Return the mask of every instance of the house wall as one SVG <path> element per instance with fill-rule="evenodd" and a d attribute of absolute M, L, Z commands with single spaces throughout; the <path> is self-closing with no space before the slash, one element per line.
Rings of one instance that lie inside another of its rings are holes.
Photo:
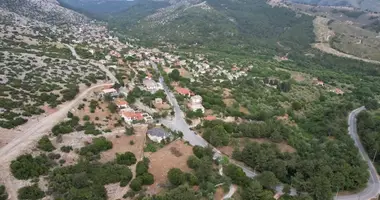
<path fill-rule="evenodd" d="M 150 135 L 148 134 L 149 139 L 155 142 L 160 143 L 163 139 L 163 138 L 155 136 Z"/>

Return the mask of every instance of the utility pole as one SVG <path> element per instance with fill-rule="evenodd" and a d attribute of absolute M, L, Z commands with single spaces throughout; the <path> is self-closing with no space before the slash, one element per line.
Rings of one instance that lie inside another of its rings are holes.
<path fill-rule="evenodd" d="M 372 160 L 372 163 L 374 163 L 374 161 L 377 155 L 378 149 L 376 148 L 375 154 Z"/>

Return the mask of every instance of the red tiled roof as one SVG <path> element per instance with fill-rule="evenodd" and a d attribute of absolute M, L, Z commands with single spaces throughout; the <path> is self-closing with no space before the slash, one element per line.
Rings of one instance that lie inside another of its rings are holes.
<path fill-rule="evenodd" d="M 121 113 L 123 114 L 122 115 L 128 118 L 135 120 L 142 120 L 145 118 L 141 115 L 143 114 L 138 112 L 138 113 L 133 112 L 125 111 Z"/>
<path fill-rule="evenodd" d="M 217 119 L 216 116 L 209 115 L 203 118 L 208 121 L 216 120 Z"/>
<path fill-rule="evenodd" d="M 128 105 L 128 102 L 122 99 L 116 99 L 115 102 L 116 105 L 120 106 L 124 105 Z"/>
<path fill-rule="evenodd" d="M 189 89 L 185 88 L 177 87 L 175 88 L 178 93 L 182 95 L 191 95 L 192 93 Z"/>

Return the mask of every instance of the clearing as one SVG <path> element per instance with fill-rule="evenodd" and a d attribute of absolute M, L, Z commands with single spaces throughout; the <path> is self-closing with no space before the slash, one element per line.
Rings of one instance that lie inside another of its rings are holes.
<path fill-rule="evenodd" d="M 147 193 L 151 194 L 155 194 L 159 193 L 168 182 L 167 175 L 168 171 L 172 168 L 178 168 L 185 172 L 188 172 L 192 170 L 187 166 L 187 160 L 189 156 L 193 154 L 192 146 L 185 144 L 182 140 L 177 140 L 164 147 L 157 152 L 153 153 L 149 156 L 150 162 L 149 172 L 153 174 L 155 180 L 154 184 L 148 187 Z"/>

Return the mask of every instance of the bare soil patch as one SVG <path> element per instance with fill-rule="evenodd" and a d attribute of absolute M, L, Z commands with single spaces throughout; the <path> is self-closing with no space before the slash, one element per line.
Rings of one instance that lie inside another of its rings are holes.
<path fill-rule="evenodd" d="M 223 98 L 229 98 L 233 95 L 231 93 L 231 89 L 225 88 L 223 88 Z"/>
<path fill-rule="evenodd" d="M 236 101 L 232 98 L 225 98 L 227 99 L 223 99 L 224 104 L 228 107 L 231 107 Z"/>
<path fill-rule="evenodd" d="M 240 106 L 239 109 L 239 111 L 245 114 L 249 114 L 250 113 L 247 108 L 246 108 L 242 106 Z"/>
<path fill-rule="evenodd" d="M 214 200 L 223 200 L 224 194 L 223 188 L 222 187 L 218 187 L 215 192 L 214 196 Z"/>
<path fill-rule="evenodd" d="M 147 128 L 147 125 L 136 125 L 135 127 L 134 125 L 135 134 L 130 136 L 125 135 L 124 133 L 120 133 L 116 135 L 111 138 L 107 138 L 113 143 L 113 148 L 109 150 L 102 153 L 100 161 L 103 162 L 108 162 L 114 160 L 116 157 L 116 153 L 124 153 L 128 151 L 134 153 L 137 159 L 137 160 L 141 160 L 143 156 L 143 149 L 145 144 Z M 130 143 L 132 140 L 134 143 L 132 146 Z"/>
<path fill-rule="evenodd" d="M 183 141 L 177 140 L 164 147 L 158 151 L 153 153 L 149 156 L 150 162 L 149 172 L 153 174 L 155 180 L 154 184 L 148 187 L 147 193 L 152 194 L 157 194 L 163 189 L 162 186 L 166 185 L 168 181 L 167 176 L 168 171 L 172 168 L 178 168 L 185 172 L 188 172 L 192 170 L 187 166 L 187 160 L 189 156 L 193 154 L 191 146 L 185 144 Z"/>

